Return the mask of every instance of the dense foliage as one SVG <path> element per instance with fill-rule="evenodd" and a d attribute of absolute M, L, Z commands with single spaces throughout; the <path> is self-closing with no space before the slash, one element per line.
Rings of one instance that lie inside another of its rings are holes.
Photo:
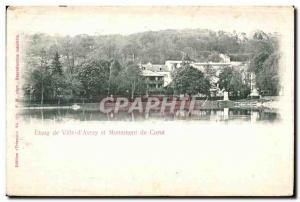
<path fill-rule="evenodd" d="M 223 71 L 220 73 L 219 78 L 219 87 L 229 92 L 233 96 L 246 97 L 250 92 L 250 87 L 247 82 L 247 78 L 243 78 L 243 76 L 240 72 L 236 70 L 231 67 L 225 67 Z"/>
<path fill-rule="evenodd" d="M 268 95 L 277 95 L 280 89 L 279 82 L 279 54 L 276 34 L 266 34 L 259 31 L 248 37 L 245 33 L 230 33 L 221 31 L 217 32 L 209 30 L 196 29 L 194 30 L 175 30 L 153 31 L 127 35 L 102 35 L 92 36 L 88 35 L 66 36 L 52 36 L 43 34 L 25 35 L 23 37 L 25 52 L 24 58 L 25 66 L 23 74 L 25 78 L 23 87 L 25 94 L 25 99 L 42 103 L 46 100 L 54 100 L 80 98 L 95 98 L 99 96 L 116 95 L 124 95 L 131 97 L 145 94 L 147 89 L 139 68 L 138 64 L 147 62 L 164 64 L 166 60 L 180 60 L 185 53 L 195 61 L 205 62 L 209 61 L 218 62 L 222 60 L 220 53 L 229 55 L 232 61 L 249 61 L 249 71 L 255 72 L 257 79 L 257 85 L 261 93 Z M 214 72 L 203 73 L 186 66 L 175 78 L 173 85 L 163 90 L 187 93 L 201 93 L 208 94 L 209 87 L 207 81 Z M 220 86 L 231 92 L 236 93 L 245 87 L 240 78 L 240 72 L 234 72 L 229 82 L 221 81 Z M 230 79 L 224 77 L 223 81 Z M 225 71 L 222 75 L 228 74 Z"/>
<path fill-rule="evenodd" d="M 177 69 L 174 73 L 173 77 L 173 86 L 176 93 L 183 94 L 193 95 L 198 93 L 203 94 L 209 96 L 210 82 L 204 75 L 204 73 L 197 69 L 192 67 L 188 64 L 187 64 L 182 67 Z"/>

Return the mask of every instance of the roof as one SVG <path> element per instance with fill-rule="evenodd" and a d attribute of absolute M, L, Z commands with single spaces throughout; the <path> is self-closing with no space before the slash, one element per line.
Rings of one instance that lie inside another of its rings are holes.
<path fill-rule="evenodd" d="M 145 76 L 163 76 L 165 75 L 160 72 L 157 72 L 149 70 L 142 70 L 142 75 Z"/>
<path fill-rule="evenodd" d="M 203 63 L 199 62 L 195 62 L 197 63 L 192 63 L 192 65 L 199 66 L 209 65 L 216 66 L 222 66 L 231 65 L 230 61 L 229 63 L 224 63 L 210 62 L 201 62 Z"/>
<path fill-rule="evenodd" d="M 147 70 L 153 71 L 156 72 L 165 72 L 169 71 L 167 67 L 165 65 L 159 64 L 153 64 L 149 63 L 147 64 L 142 64 L 141 66 L 145 68 Z"/>
<path fill-rule="evenodd" d="M 175 64 L 179 63 L 183 63 L 182 62 L 181 60 L 168 60 L 164 62 L 166 63 L 165 64 L 169 63 L 170 64 L 177 63 Z"/>

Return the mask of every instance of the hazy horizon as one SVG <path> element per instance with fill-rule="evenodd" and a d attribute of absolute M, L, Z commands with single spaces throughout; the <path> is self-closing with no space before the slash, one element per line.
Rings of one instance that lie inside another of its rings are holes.
<path fill-rule="evenodd" d="M 266 7 L 199 7 L 175 6 L 169 7 L 159 6 L 151 6 L 127 7 L 123 6 L 105 7 L 76 7 L 51 7 L 51 9 L 44 7 L 8 7 L 13 10 L 17 8 L 19 12 L 14 16 L 20 19 L 20 25 L 16 25 L 15 28 L 22 27 L 28 33 L 32 34 L 37 33 L 46 33 L 50 35 L 66 35 L 73 36 L 81 34 L 94 35 L 115 35 L 113 34 L 128 35 L 142 32 L 153 31 L 158 31 L 172 29 L 178 30 L 187 29 L 208 29 L 214 31 L 222 31 L 231 32 L 235 31 L 239 33 L 244 32 L 248 35 L 257 30 L 263 30 L 264 32 L 271 33 L 280 31 L 280 23 L 270 23 L 270 17 L 275 16 L 281 21 L 285 21 L 284 17 L 280 12 L 277 6 L 272 9 L 266 9 Z M 265 15 L 258 16 L 254 14 L 259 11 Z M 32 22 L 25 24 L 21 22 Z"/>

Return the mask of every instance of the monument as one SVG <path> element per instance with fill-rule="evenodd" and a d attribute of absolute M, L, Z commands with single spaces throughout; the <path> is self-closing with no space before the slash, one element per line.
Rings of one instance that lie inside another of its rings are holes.
<path fill-rule="evenodd" d="M 260 96 L 256 86 L 256 76 L 254 72 L 251 72 L 250 77 L 250 84 L 251 92 L 249 96 L 252 98 L 260 98 Z"/>
<path fill-rule="evenodd" d="M 226 101 L 230 100 L 229 99 L 228 93 L 229 92 L 225 91 L 223 92 L 224 96 L 223 100 Z"/>

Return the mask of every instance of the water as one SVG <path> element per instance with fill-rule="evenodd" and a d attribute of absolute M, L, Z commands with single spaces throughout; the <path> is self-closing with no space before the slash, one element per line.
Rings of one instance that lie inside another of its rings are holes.
<path fill-rule="evenodd" d="M 84 110 L 84 109 L 75 110 L 70 108 L 68 109 L 57 108 L 53 109 L 23 109 L 18 113 L 25 122 L 40 121 L 46 121 L 50 120 L 56 122 L 63 122 L 75 120 L 84 122 L 93 121 L 141 121 L 158 120 L 169 121 L 184 120 L 188 121 L 191 120 L 217 122 L 229 122 L 233 121 L 254 122 L 272 122 L 280 120 L 280 114 L 273 110 L 263 109 L 247 109 L 233 108 L 213 109 L 197 110 L 192 113 L 188 113 L 188 111 L 184 110 L 178 110 L 173 113 L 162 113 L 159 111 L 152 111 L 151 110 L 149 114 L 136 112 L 132 113 L 124 112 L 105 114 L 95 109 Z"/>

